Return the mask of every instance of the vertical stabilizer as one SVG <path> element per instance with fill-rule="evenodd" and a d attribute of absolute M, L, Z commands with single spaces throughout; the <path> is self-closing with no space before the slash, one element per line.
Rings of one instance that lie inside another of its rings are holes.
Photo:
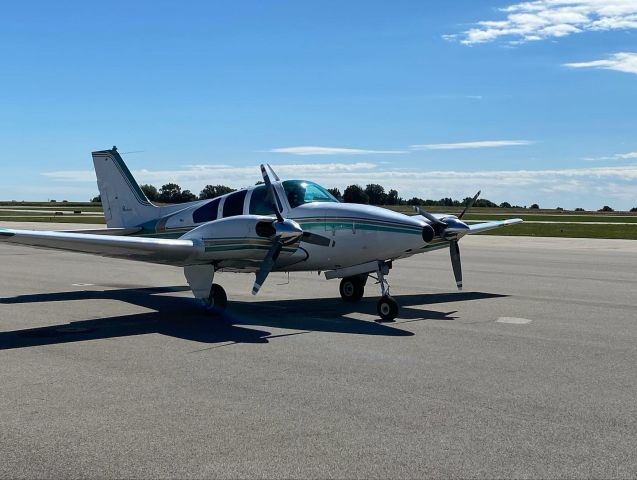
<path fill-rule="evenodd" d="M 105 216 L 106 223 L 109 228 L 128 228 L 135 227 L 159 217 L 160 209 L 152 204 L 147 198 L 135 180 L 117 151 L 116 146 L 111 149 L 93 152 L 92 154 L 97 181 Z"/>

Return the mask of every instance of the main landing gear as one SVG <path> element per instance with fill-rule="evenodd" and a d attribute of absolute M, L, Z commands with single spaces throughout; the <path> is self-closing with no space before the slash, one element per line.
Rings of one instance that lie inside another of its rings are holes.
<path fill-rule="evenodd" d="M 215 271 L 215 266 L 211 264 L 205 264 L 201 265 L 191 265 L 184 267 L 184 274 L 190 286 L 194 296 L 208 312 L 219 316 L 225 309 L 227 305 L 227 296 L 225 290 L 219 285 L 213 283 Z"/>
<path fill-rule="evenodd" d="M 397 316 L 399 312 L 399 307 L 398 302 L 389 294 L 389 285 L 385 277 L 389 271 L 390 265 L 385 262 L 379 262 L 376 273 L 377 284 L 380 286 L 381 296 L 377 304 L 377 311 L 382 321 L 393 321 Z M 339 290 L 341 296 L 344 302 L 352 303 L 360 301 L 364 294 L 364 290 L 369 274 L 366 273 L 352 276 L 345 277 L 341 280 Z"/>
<path fill-rule="evenodd" d="M 340 283 L 339 291 L 344 302 L 353 303 L 360 301 L 364 294 L 364 289 L 369 275 L 365 274 L 363 275 L 359 275 L 343 278 Z"/>
<path fill-rule="evenodd" d="M 206 309 L 212 313 L 219 315 L 226 309 L 227 303 L 227 296 L 225 290 L 220 285 L 216 284 L 212 284 L 208 298 L 202 300 Z"/>

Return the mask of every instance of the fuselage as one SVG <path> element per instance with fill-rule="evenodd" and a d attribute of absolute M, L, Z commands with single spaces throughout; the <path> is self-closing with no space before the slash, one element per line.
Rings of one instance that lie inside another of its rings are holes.
<path fill-rule="evenodd" d="M 276 269 L 288 271 L 315 270 L 330 270 L 377 260 L 382 261 L 402 258 L 427 250 L 446 246 L 447 242 L 432 240 L 429 234 L 430 224 L 420 216 L 410 216 L 374 206 L 339 202 L 317 185 L 310 182 L 292 180 L 276 186 L 278 194 L 282 200 L 284 217 L 294 221 L 306 232 L 322 237 L 325 241 L 320 244 L 303 241 L 285 247 L 276 263 Z M 275 215 L 265 187 L 261 185 L 237 191 L 208 201 L 185 204 L 183 209 L 144 224 L 140 235 L 164 238 L 201 238 L 208 252 L 213 252 L 217 260 L 227 252 L 228 260 L 218 267 L 237 270 L 252 270 L 250 260 L 256 261 L 261 259 L 271 244 L 270 240 L 257 232 L 254 226 L 258 218 L 268 220 Z M 298 187 L 305 193 L 306 198 L 299 199 Z"/>

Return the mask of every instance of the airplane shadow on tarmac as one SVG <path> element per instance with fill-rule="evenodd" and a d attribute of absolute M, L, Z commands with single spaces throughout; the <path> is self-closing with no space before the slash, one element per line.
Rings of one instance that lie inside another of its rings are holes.
<path fill-rule="evenodd" d="M 189 287 L 170 287 L 142 288 L 124 288 L 103 290 L 88 290 L 24 295 L 0 299 L 0 304 L 20 304 L 101 299 L 121 301 L 153 310 L 152 312 L 84 320 L 38 328 L 0 332 L 0 350 L 157 333 L 169 336 L 207 344 L 234 343 L 268 343 L 268 339 L 312 332 L 326 332 L 388 336 L 413 336 L 412 332 L 402 330 L 385 324 L 351 318 L 346 315 L 357 312 L 376 316 L 376 297 L 365 298 L 359 303 L 345 303 L 339 298 L 302 299 L 255 302 L 231 301 L 223 316 L 212 316 L 203 310 L 193 298 L 168 295 L 188 291 Z M 416 305 L 444 303 L 502 297 L 506 295 L 475 292 L 459 292 L 448 294 L 399 295 L 394 297 L 401 304 L 400 319 L 409 321 L 422 320 L 454 320 L 455 311 L 443 312 L 411 308 Z M 273 335 L 268 331 L 251 327 L 280 328 L 299 331 L 293 333 Z"/>

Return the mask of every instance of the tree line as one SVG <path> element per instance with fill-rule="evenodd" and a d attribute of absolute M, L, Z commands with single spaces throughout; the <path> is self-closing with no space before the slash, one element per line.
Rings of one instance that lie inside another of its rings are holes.
<path fill-rule="evenodd" d="M 430 206 L 461 207 L 470 203 L 471 197 L 467 197 L 462 200 L 457 200 L 447 197 L 437 200 L 414 197 L 407 199 L 400 196 L 397 190 L 393 189 L 386 190 L 381 184 L 369 184 L 364 187 L 355 183 L 349 186 L 342 192 L 337 188 L 329 188 L 328 190 L 333 196 L 346 203 L 352 203 L 395 206 L 403 205 L 416 206 Z M 150 201 L 162 203 L 184 203 L 199 200 L 212 199 L 236 191 L 236 189 L 223 185 L 206 185 L 197 195 L 187 189 L 183 190 L 178 184 L 168 183 L 158 188 L 149 184 L 140 185 L 141 189 Z M 474 207 L 493 208 L 527 208 L 524 206 L 512 205 L 508 202 L 496 203 L 484 198 L 480 198 L 475 201 Z M 597 211 L 604 212 L 610 212 L 614 211 L 611 207 L 605 206 Z M 535 203 L 528 208 L 533 209 L 540 209 L 539 204 Z M 90 201 L 94 202 L 102 202 L 99 195 Z M 637 207 L 630 209 L 631 212 L 637 212 Z M 584 211 L 584 208 L 576 208 L 575 211 Z M 557 211 L 563 211 L 562 207 L 557 207 Z M 260 180 L 257 184 L 263 184 Z"/>

